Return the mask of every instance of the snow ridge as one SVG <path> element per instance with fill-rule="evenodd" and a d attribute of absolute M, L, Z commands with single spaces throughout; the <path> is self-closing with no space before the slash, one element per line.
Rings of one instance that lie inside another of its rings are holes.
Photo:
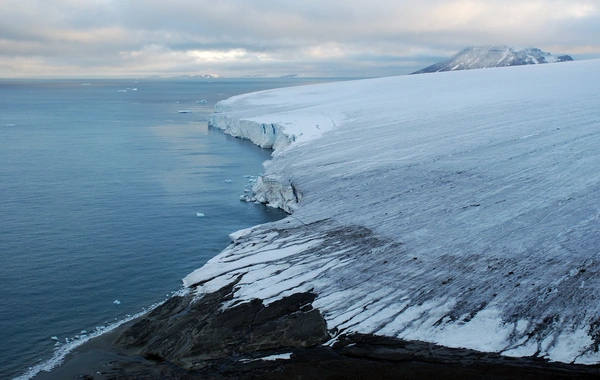
<path fill-rule="evenodd" d="M 312 305 L 321 311 L 333 335 L 352 332 L 369 333 L 516 356 L 536 356 L 556 361 L 589 364 L 600 363 L 600 306 L 597 291 L 600 287 L 600 205 L 600 175 L 595 168 L 600 167 L 600 92 L 600 60 L 555 65 L 520 66 L 494 70 L 457 71 L 430 76 L 406 76 L 291 88 L 245 95 L 227 100 L 212 122 L 222 118 L 278 124 L 298 138 L 279 147 L 265 171 L 265 177 L 303 192 L 301 197 L 287 196 L 294 205 L 293 215 L 281 221 L 233 233 L 231 246 L 183 280 L 185 285 L 200 294 L 215 290 L 239 278 L 227 307 L 261 297 L 266 304 L 296 292 L 311 291 L 318 295 Z"/>

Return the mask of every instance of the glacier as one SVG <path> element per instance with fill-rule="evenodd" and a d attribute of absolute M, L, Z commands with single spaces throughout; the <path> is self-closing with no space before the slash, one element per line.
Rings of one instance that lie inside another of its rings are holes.
<path fill-rule="evenodd" d="M 322 313 L 332 339 L 351 333 L 373 334 L 518 357 L 538 357 L 563 363 L 600 364 L 600 306 L 597 290 L 600 284 L 600 95 L 600 59 L 552 65 L 523 66 L 382 78 L 286 88 L 241 95 L 217 103 L 209 125 L 274 151 L 263 175 L 254 186 L 252 198 L 291 213 L 283 220 L 232 233 L 230 246 L 182 281 L 198 298 L 234 282 L 232 297 L 222 305 L 223 310 L 260 298 L 266 305 L 300 291 L 317 294 L 312 305 Z"/>

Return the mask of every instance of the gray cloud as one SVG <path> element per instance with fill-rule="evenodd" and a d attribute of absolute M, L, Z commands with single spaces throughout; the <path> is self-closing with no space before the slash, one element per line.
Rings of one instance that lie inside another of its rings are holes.
<path fill-rule="evenodd" d="M 600 4 L 594 0 L 491 0 L 487 1 L 461 0 L 388 1 L 382 0 L 305 0 L 301 2 L 289 0 L 198 0 L 194 1 L 178 0 L 89 0 L 0 0 L 0 76 L 81 75 L 120 75 L 127 76 L 208 73 L 230 76 L 249 74 L 278 75 L 291 73 L 320 76 L 372 76 L 404 74 L 448 56 L 465 46 L 480 44 L 503 44 L 538 47 L 556 53 L 565 53 L 589 57 L 600 57 Z"/>

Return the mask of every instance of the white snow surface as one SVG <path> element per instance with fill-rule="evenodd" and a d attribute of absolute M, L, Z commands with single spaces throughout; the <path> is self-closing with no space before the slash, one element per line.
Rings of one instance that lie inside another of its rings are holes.
<path fill-rule="evenodd" d="M 284 220 L 233 233 L 231 246 L 183 280 L 200 295 L 237 280 L 233 297 L 223 308 L 260 297 L 267 304 L 295 292 L 312 291 L 318 296 L 312 305 L 321 311 L 331 331 L 369 333 L 518 356 L 537 356 L 560 362 L 600 363 L 598 347 L 600 340 L 600 169 L 600 60 L 384 78 L 279 89 L 238 96 L 219 103 L 209 124 L 276 150 L 254 195 L 294 213 Z M 281 189 L 291 190 L 295 196 L 282 197 Z"/>

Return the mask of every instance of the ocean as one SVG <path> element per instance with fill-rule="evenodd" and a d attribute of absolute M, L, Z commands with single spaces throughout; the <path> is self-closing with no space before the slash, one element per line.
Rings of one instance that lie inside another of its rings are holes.
<path fill-rule="evenodd" d="M 206 119 L 217 101 L 238 94 L 265 89 L 320 82 L 306 79 L 215 79 L 182 78 L 158 80 L 34 80 L 0 79 L 0 289 L 0 378 L 29 377 L 48 365 L 56 350 L 161 302 L 181 288 L 181 279 L 225 248 L 231 232 L 284 217 L 284 213 L 258 204 L 241 202 L 238 197 L 249 188 L 249 181 L 260 173 L 271 152 L 207 127 Z"/>

